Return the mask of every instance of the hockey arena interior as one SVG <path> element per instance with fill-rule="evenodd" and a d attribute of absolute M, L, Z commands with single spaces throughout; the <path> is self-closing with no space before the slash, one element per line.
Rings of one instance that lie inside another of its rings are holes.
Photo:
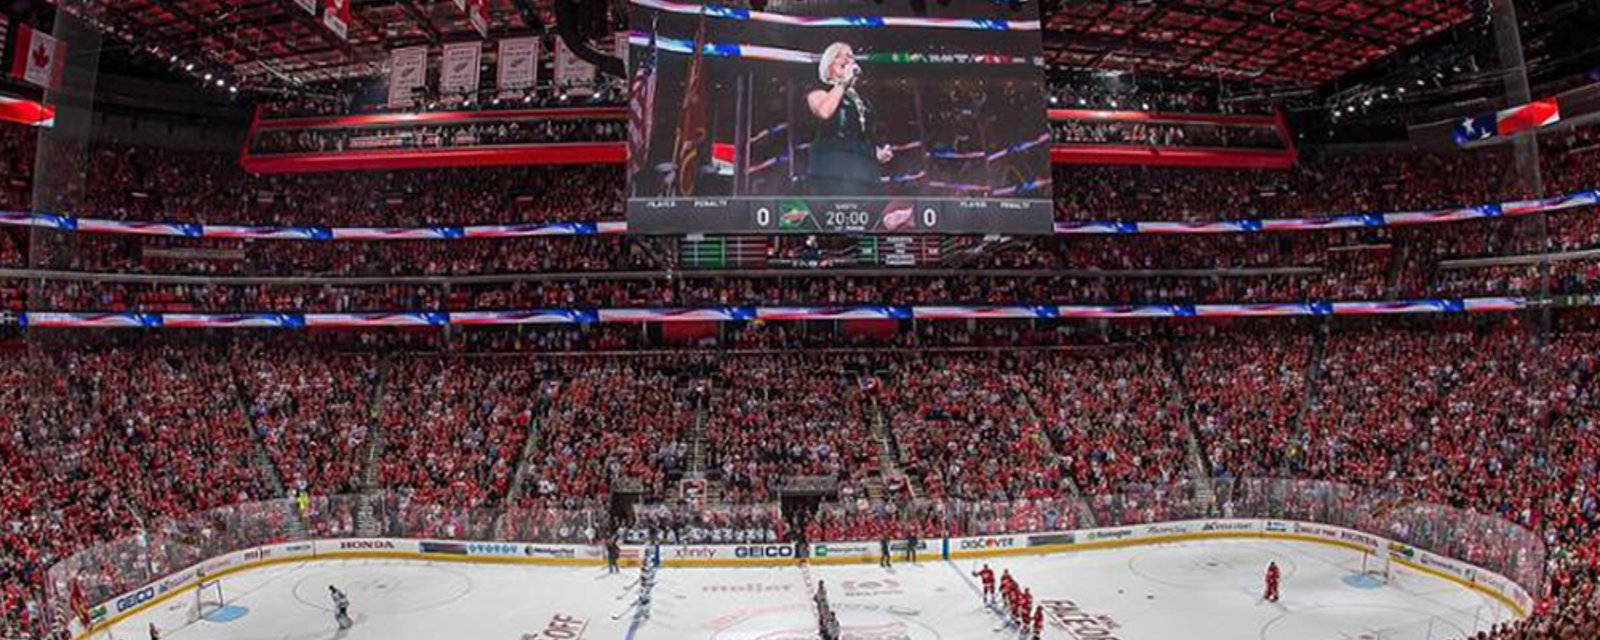
<path fill-rule="evenodd" d="M 1595 0 L 6 0 L 0 3 L 0 640 L 1588 640 L 1600 638 L 1600 9 Z"/>

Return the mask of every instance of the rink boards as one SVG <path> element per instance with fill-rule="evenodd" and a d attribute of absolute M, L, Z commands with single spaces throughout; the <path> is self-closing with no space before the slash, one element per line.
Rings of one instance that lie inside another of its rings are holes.
<path fill-rule="evenodd" d="M 1512 580 L 1491 571 L 1367 533 L 1331 525 L 1279 520 L 1214 519 L 1196 520 L 1073 531 L 918 540 L 916 544 L 922 558 L 950 560 L 1015 555 L 1050 554 L 1211 539 L 1261 538 L 1309 542 L 1340 547 L 1377 557 L 1456 584 L 1499 601 L 1520 617 L 1525 617 L 1533 602 L 1526 591 Z M 288 563 L 362 558 L 521 565 L 592 566 L 605 564 L 603 546 L 369 538 L 351 538 L 295 542 L 260 546 L 212 558 L 93 607 L 87 629 L 75 619 L 70 625 L 74 640 L 86 638 L 125 619 L 193 590 L 201 580 L 211 580 L 261 567 Z M 797 551 L 793 544 L 748 544 L 740 545 L 659 545 L 663 567 L 724 567 L 793 565 Z M 877 562 L 879 542 L 846 542 L 813 544 L 809 561 L 814 564 L 849 564 Z M 622 564 L 636 565 L 645 546 L 628 545 L 622 548 Z M 911 542 L 891 541 L 891 549 L 898 558 Z"/>

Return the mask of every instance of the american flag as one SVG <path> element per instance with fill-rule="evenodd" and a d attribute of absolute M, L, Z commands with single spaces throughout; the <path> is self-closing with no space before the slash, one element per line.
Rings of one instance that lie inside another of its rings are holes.
<path fill-rule="evenodd" d="M 1558 98 L 1548 98 L 1501 111 L 1465 118 L 1457 124 L 1453 133 L 1458 146 L 1497 137 L 1510 136 L 1528 130 L 1556 124 L 1562 120 Z"/>
<path fill-rule="evenodd" d="M 654 30 L 652 29 L 649 51 L 639 68 L 633 75 L 630 86 L 629 153 L 629 176 L 636 174 L 648 167 L 648 161 L 656 88 L 656 70 L 658 51 Z"/>

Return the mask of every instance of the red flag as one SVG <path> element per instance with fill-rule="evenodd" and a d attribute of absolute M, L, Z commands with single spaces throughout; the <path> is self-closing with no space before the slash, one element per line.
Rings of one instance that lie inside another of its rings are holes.
<path fill-rule="evenodd" d="M 7 96 L 0 95 L 0 121 L 14 122 L 31 126 L 50 127 L 54 125 L 55 112 L 54 108 L 34 101 Z"/>
<path fill-rule="evenodd" d="M 349 27 L 351 23 L 351 0 L 324 0 L 325 12 L 322 20 L 327 27 L 343 40 L 349 40 Z"/>
<path fill-rule="evenodd" d="M 1551 125 L 1561 121 L 1561 116 L 1558 99 L 1553 97 L 1498 112 L 1498 134 L 1504 136 L 1511 135 L 1527 130 Z"/>
<path fill-rule="evenodd" d="M 91 624 L 90 610 L 86 599 L 82 591 L 80 583 L 75 579 L 71 582 L 69 594 L 69 606 L 73 614 L 78 620 L 83 627 L 87 629 Z"/>
<path fill-rule="evenodd" d="M 707 100 L 705 95 L 707 82 L 703 56 L 706 34 L 706 17 L 703 4 L 696 35 L 694 51 L 685 85 L 685 94 L 679 122 L 675 147 L 674 163 L 679 197 L 694 196 L 700 154 L 700 148 L 707 138 Z"/>
<path fill-rule="evenodd" d="M 468 18 L 473 27 L 479 32 L 481 37 L 487 38 L 489 34 L 489 11 L 488 0 L 468 0 L 467 7 Z"/>
<path fill-rule="evenodd" d="M 26 25 L 20 25 L 14 43 L 12 77 L 19 79 L 43 88 L 53 88 L 59 85 L 60 75 L 66 58 L 65 43 L 58 42 L 51 36 Z"/>

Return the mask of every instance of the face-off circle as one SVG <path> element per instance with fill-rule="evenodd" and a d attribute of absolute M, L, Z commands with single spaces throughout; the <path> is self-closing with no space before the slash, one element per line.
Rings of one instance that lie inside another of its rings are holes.
<path fill-rule="evenodd" d="M 411 563 L 389 563 L 375 566 L 347 565 L 322 567 L 309 572 L 294 585 L 294 597 L 306 605 L 327 611 L 333 611 L 328 586 L 335 586 L 348 595 L 353 605 L 363 611 L 376 614 L 413 612 L 445 606 L 468 594 L 472 587 L 472 580 L 467 574 L 451 568 Z"/>

